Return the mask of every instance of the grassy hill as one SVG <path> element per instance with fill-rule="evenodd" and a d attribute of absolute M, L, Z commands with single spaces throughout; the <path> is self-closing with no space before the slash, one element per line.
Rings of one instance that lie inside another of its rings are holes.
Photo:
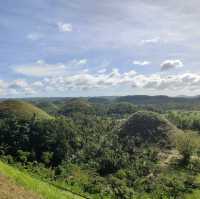
<path fill-rule="evenodd" d="M 2 175 L 0 175 L 0 198 L 3 199 L 41 199 L 41 197 L 29 191 L 28 191 L 23 187 L 19 185 L 16 185 L 13 181 L 6 177 Z"/>
<path fill-rule="evenodd" d="M 44 111 L 37 107 L 27 102 L 20 101 L 16 100 L 5 100 L 7 101 L 0 102 L 0 118 L 6 118 L 11 116 L 12 115 L 16 116 L 19 119 L 25 120 L 30 119 L 35 115 L 36 118 L 39 119 L 51 119 L 51 116 Z"/>
<path fill-rule="evenodd" d="M 26 173 L 23 172 L 0 161 L 0 179 L 4 180 L 4 183 L 2 187 L 0 182 L 0 192 L 1 196 L 5 195 L 5 198 L 14 199 L 26 199 L 79 199 L 85 199 L 82 197 L 74 194 L 70 192 L 61 190 L 53 186 L 32 177 Z M 9 188 L 12 188 L 12 192 L 9 193 Z M 15 197 L 11 197 L 15 194 L 16 194 Z"/>
<path fill-rule="evenodd" d="M 80 98 L 74 98 L 76 99 L 72 99 L 66 102 L 60 111 L 61 114 L 66 115 L 66 116 L 74 113 L 78 113 L 89 114 L 94 113 L 94 108 L 90 102 L 84 99 Z"/>
<path fill-rule="evenodd" d="M 171 139 L 174 134 L 175 134 L 177 129 L 167 120 L 160 115 L 156 113 L 148 111 L 138 111 L 129 118 L 122 126 L 120 132 L 120 136 L 123 138 L 134 139 L 136 144 L 138 143 L 147 144 L 154 144 L 162 147 L 171 145 Z"/>

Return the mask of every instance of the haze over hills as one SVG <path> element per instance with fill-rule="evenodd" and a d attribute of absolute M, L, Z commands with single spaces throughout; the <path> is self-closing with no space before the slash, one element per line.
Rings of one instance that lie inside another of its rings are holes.
<path fill-rule="evenodd" d="M 40 100 L 45 102 L 46 101 L 57 101 L 65 99 L 65 100 L 78 99 L 90 99 L 91 101 L 95 101 L 100 99 L 105 100 L 113 100 L 117 99 L 124 100 L 129 100 L 133 99 L 138 100 L 138 101 L 142 99 L 151 100 L 160 100 L 158 99 L 163 100 L 169 101 L 172 100 L 180 100 L 189 99 L 194 100 L 199 99 L 200 101 L 200 95 L 191 96 L 183 95 L 176 96 L 158 95 L 127 95 L 119 96 L 115 95 L 117 96 L 97 96 L 79 97 L 35 97 L 17 98 L 0 98 L 1 101 L 9 99 L 14 99 L 12 100 L 18 99 L 18 100 L 22 99 L 24 100 L 31 101 Z"/>

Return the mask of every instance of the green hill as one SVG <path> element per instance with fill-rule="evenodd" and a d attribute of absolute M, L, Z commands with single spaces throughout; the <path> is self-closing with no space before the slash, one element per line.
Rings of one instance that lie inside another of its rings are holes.
<path fill-rule="evenodd" d="M 56 104 L 52 102 L 48 101 L 49 102 L 39 102 L 35 104 L 36 106 L 43 110 L 47 113 L 52 115 L 56 115 L 58 113 L 60 106 L 59 108 L 60 104 Z"/>
<path fill-rule="evenodd" d="M 30 199 L 79 199 L 83 199 L 85 198 L 75 194 L 68 191 L 61 190 L 52 185 L 49 185 L 49 184 L 32 177 L 26 173 L 21 171 L 4 163 L 0 161 L 0 176 L 4 176 L 3 180 L 6 176 L 6 180 L 4 180 L 4 185 L 2 188 L 4 190 L 1 190 L 1 186 L 0 187 L 0 195 L 2 191 L 7 196 L 4 198 L 12 199 L 10 198 L 20 199 L 25 199 L 23 198 Z M 7 187 L 12 187 L 12 193 L 6 192 L 5 184 L 6 182 Z M 14 198 L 12 198 L 13 194 L 16 194 Z M 9 184 L 12 183 L 12 185 Z M 24 190 L 22 188 L 23 186 Z M 19 190 L 20 192 L 17 191 Z M 1 194 L 0 197 L 1 199 Z"/>
<path fill-rule="evenodd" d="M 17 184 L 7 177 L 1 174 L 0 175 L 0 198 L 3 199 L 41 199 L 41 197 L 36 194 L 32 193 L 32 192 L 27 190 L 23 187 Z"/>
<path fill-rule="evenodd" d="M 91 114 L 95 112 L 94 108 L 91 103 L 84 99 L 83 99 L 76 98 L 72 99 L 66 102 L 62 108 L 60 112 L 62 114 L 67 116 L 72 114 L 74 113 Z"/>
<path fill-rule="evenodd" d="M 5 100 L 7 101 L 0 102 L 0 118 L 7 118 L 11 116 L 12 115 L 16 116 L 18 119 L 27 120 L 31 119 L 34 115 L 37 119 L 51 119 L 51 116 L 44 111 L 37 107 L 27 102 L 20 101 L 16 100 Z"/>
<path fill-rule="evenodd" d="M 175 133 L 176 133 L 177 129 L 167 120 L 160 115 L 156 113 L 148 111 L 139 111 L 132 115 L 122 126 L 120 130 L 120 136 L 121 138 L 125 138 L 127 141 L 134 140 L 136 145 L 137 144 L 145 144 L 149 145 L 150 144 L 159 146 L 163 147 L 172 145 L 172 138 Z"/>

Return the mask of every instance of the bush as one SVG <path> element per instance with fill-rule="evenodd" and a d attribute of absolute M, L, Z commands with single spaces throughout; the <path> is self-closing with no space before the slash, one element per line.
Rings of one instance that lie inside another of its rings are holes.
<path fill-rule="evenodd" d="M 18 150 L 17 153 L 17 157 L 18 161 L 22 162 L 23 163 L 27 163 L 30 156 L 30 152 L 26 152 L 22 150 Z"/>
<path fill-rule="evenodd" d="M 53 156 L 53 152 L 43 152 L 42 155 L 41 159 L 44 163 L 44 164 L 48 166 L 52 160 Z"/>
<path fill-rule="evenodd" d="M 197 148 L 197 138 L 194 133 L 178 133 L 176 137 L 176 147 L 179 152 L 182 156 L 181 162 L 179 162 L 183 165 L 188 165 L 190 161 L 191 157 L 195 152 Z"/>

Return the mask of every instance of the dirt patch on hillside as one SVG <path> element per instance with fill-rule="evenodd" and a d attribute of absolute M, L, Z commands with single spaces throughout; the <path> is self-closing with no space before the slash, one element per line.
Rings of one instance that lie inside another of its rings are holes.
<path fill-rule="evenodd" d="M 177 160 L 181 159 L 181 155 L 179 154 L 177 150 L 172 150 L 168 151 L 162 152 L 159 153 L 160 165 L 162 168 L 165 168 L 169 166 L 173 161 L 177 161 Z"/>
<path fill-rule="evenodd" d="M 0 173 L 0 199 L 41 199 L 41 198 L 34 194 L 26 190 L 22 187 L 17 185 L 7 178 L 3 176 Z"/>

